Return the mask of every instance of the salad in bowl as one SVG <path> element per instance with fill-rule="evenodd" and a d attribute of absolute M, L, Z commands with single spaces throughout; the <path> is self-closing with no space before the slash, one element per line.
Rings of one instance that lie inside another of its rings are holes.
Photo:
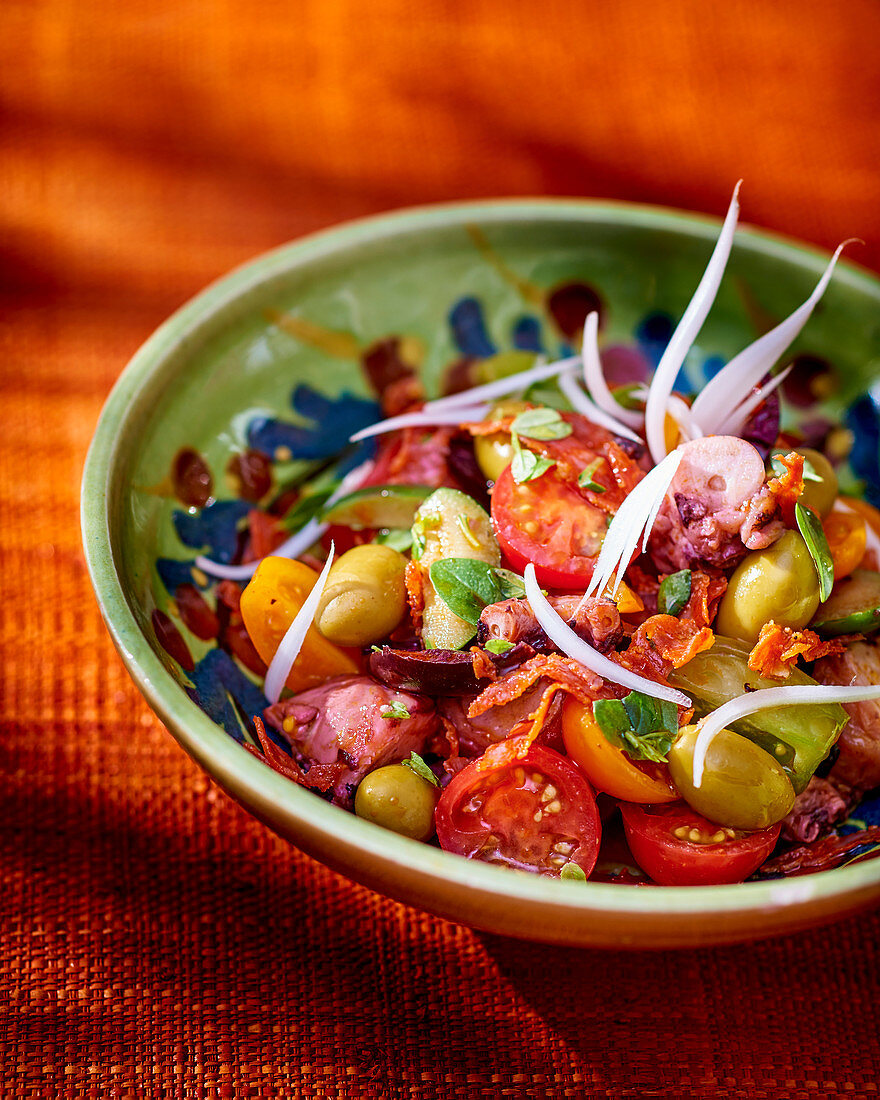
<path fill-rule="evenodd" d="M 607 304 L 596 288 L 572 279 L 546 290 L 515 272 L 475 224 L 467 228 L 475 256 L 552 324 L 552 342 L 531 312 L 512 317 L 513 349 L 498 349 L 476 296 L 459 296 L 446 315 L 457 354 L 435 369 L 437 397 L 428 395 L 418 340 L 393 336 L 360 347 L 350 333 L 280 308 L 265 311 L 274 332 L 330 358 L 358 358 L 372 395 L 295 387 L 293 418 L 250 407 L 229 418 L 228 497 L 215 492 L 215 470 L 198 448 L 178 447 L 156 492 L 174 502 L 156 572 L 164 595 L 150 611 L 149 630 L 190 697 L 250 753 L 292 783 L 370 823 L 471 860 L 552 878 L 634 885 L 715 885 L 781 877 L 841 866 L 880 855 L 880 817 L 872 793 L 880 784 L 880 490 L 873 422 L 866 449 L 853 428 L 795 416 L 828 381 L 821 359 L 788 352 L 821 304 L 841 249 L 803 302 L 788 317 L 757 320 L 760 336 L 728 358 L 703 354 L 696 342 L 719 292 L 736 234 L 738 187 L 704 273 L 679 321 L 650 311 L 629 343 L 604 338 Z"/>

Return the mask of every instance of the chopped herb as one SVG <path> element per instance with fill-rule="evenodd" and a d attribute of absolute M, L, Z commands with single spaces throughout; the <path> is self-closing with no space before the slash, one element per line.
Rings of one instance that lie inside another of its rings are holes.
<path fill-rule="evenodd" d="M 433 772 L 420 755 L 412 751 L 408 760 L 402 762 L 403 766 L 408 767 L 422 779 L 436 787 L 440 786 L 437 778 Z"/>
<path fill-rule="evenodd" d="M 406 705 L 398 700 L 394 700 L 391 704 L 382 708 L 380 712 L 381 717 L 388 719 L 404 720 L 410 718 L 410 712 Z"/>
<path fill-rule="evenodd" d="M 658 613 L 676 616 L 685 606 L 690 598 L 692 589 L 692 574 L 690 570 L 684 569 L 668 576 L 661 582 L 658 592 L 657 599 Z"/>
<path fill-rule="evenodd" d="M 479 540 L 471 528 L 469 517 L 463 514 L 458 514 L 456 518 L 456 523 L 463 535 L 465 539 L 474 549 L 479 550 L 482 548 Z"/>
<path fill-rule="evenodd" d="M 514 644 L 507 640 L 502 638 L 492 638 L 487 641 L 484 648 L 488 651 L 496 655 L 501 655 L 509 651 L 514 648 Z"/>
<path fill-rule="evenodd" d="M 539 441 L 557 440 L 569 436 L 572 432 L 572 426 L 562 419 L 561 414 L 557 410 L 545 407 L 533 408 L 519 414 L 512 422 L 511 429 L 512 433 Z"/>
<path fill-rule="evenodd" d="M 413 535 L 411 530 L 405 529 L 394 528 L 392 529 L 383 529 L 379 531 L 374 541 L 378 544 L 387 546 L 401 553 L 405 553 L 413 547 Z"/>
<path fill-rule="evenodd" d="M 608 741 L 625 752 L 631 759 L 665 762 L 678 728 L 678 711 L 674 703 L 655 699 L 642 693 L 633 691 L 622 700 L 598 700 L 593 705 L 593 716 Z"/>
<path fill-rule="evenodd" d="M 594 480 L 593 476 L 601 465 L 604 460 L 600 458 L 597 458 L 583 469 L 578 478 L 578 486 L 597 493 L 604 493 L 606 488 Z"/>
<path fill-rule="evenodd" d="M 418 515 L 414 522 L 411 530 L 412 538 L 412 556 L 414 560 L 419 560 L 425 552 L 427 531 L 441 524 L 441 516 L 429 513 L 428 514 Z"/>
<path fill-rule="evenodd" d="M 794 507 L 798 527 L 812 558 L 818 576 L 821 602 L 825 602 L 831 594 L 834 581 L 834 565 L 827 539 L 821 521 L 815 512 L 799 503 Z"/>
<path fill-rule="evenodd" d="M 458 617 L 476 628 L 481 612 L 486 606 L 502 601 L 505 597 L 503 589 L 494 567 L 483 561 L 467 558 L 446 558 L 435 562 L 430 566 L 429 576 L 437 594 Z"/>
<path fill-rule="evenodd" d="M 511 440 L 514 452 L 510 467 L 512 477 L 518 484 L 535 479 L 541 476 L 555 465 L 554 461 L 535 454 L 529 450 L 522 450 L 517 433 L 513 432 L 511 436 Z"/>
<path fill-rule="evenodd" d="M 560 872 L 560 879 L 569 881 L 586 882 L 587 878 L 585 873 L 579 865 L 569 860 L 562 868 Z"/>

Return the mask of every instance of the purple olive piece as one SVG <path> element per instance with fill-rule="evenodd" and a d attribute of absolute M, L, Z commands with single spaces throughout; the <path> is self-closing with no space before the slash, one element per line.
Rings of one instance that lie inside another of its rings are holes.
<path fill-rule="evenodd" d="M 386 646 L 372 652 L 369 658 L 370 672 L 380 681 L 398 689 L 418 692 L 433 696 L 474 695 L 487 686 L 488 680 L 478 679 L 474 673 L 472 656 L 466 652 L 448 650 L 408 651 L 396 650 Z M 535 654 L 530 646 L 520 643 L 503 655 L 491 657 L 499 672 L 507 671 Z"/>
<path fill-rule="evenodd" d="M 449 469 L 463 490 L 479 503 L 487 512 L 490 507 L 486 478 L 480 469 L 475 457 L 473 441 L 469 436 L 457 435 L 450 440 L 447 458 L 447 462 Z"/>
<path fill-rule="evenodd" d="M 780 423 L 780 406 L 778 390 L 772 392 L 762 404 L 758 406 L 747 420 L 740 434 L 742 438 L 753 445 L 758 451 L 766 462 L 775 444 L 779 433 Z M 768 375 L 765 380 L 770 380 Z"/>

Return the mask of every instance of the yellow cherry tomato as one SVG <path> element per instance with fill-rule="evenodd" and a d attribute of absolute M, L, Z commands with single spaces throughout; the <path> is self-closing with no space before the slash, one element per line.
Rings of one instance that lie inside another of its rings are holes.
<path fill-rule="evenodd" d="M 840 496 L 840 502 L 848 508 L 862 516 L 871 532 L 880 540 L 880 511 L 862 499 Z M 876 553 L 872 551 L 870 558 L 865 562 L 865 568 L 880 569 L 880 559 L 874 560 Z"/>
<path fill-rule="evenodd" d="M 650 772 L 639 767 L 622 751 L 609 742 L 593 718 L 592 707 L 581 703 L 573 697 L 569 697 L 564 704 L 562 715 L 562 729 L 564 742 L 569 756 L 576 762 L 597 790 L 629 802 L 652 804 L 671 802 L 680 798 L 669 777 L 664 765 L 649 764 Z"/>
<path fill-rule="evenodd" d="M 281 641 L 320 575 L 302 562 L 271 555 L 263 560 L 241 596 L 241 614 L 246 629 L 259 655 L 266 664 L 270 663 Z M 296 692 L 322 683 L 332 676 L 355 674 L 360 671 L 356 655 L 328 641 L 312 626 L 308 631 L 301 650 L 286 681 L 287 687 Z"/>
<path fill-rule="evenodd" d="M 861 515 L 850 512 L 835 512 L 826 516 L 822 522 L 834 566 L 834 577 L 835 581 L 847 576 L 859 565 L 865 554 L 867 542 L 867 527 L 865 519 Z"/>

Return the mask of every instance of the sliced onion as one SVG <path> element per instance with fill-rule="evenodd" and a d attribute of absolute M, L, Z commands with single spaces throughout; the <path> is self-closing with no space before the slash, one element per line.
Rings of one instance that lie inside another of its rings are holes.
<path fill-rule="evenodd" d="M 586 318 L 583 335 L 582 352 L 584 368 L 584 378 L 587 390 L 594 403 L 615 419 L 624 423 L 633 429 L 641 426 L 643 418 L 642 414 L 634 410 L 627 410 L 615 399 L 605 380 L 598 344 L 598 312 L 592 311 Z"/>
<path fill-rule="evenodd" d="M 527 600 L 537 620 L 551 641 L 564 653 L 607 680 L 624 687 L 685 707 L 691 707 L 691 701 L 687 696 L 673 688 L 659 684 L 622 667 L 597 651 L 568 626 L 553 608 L 541 591 L 536 579 L 534 566 L 531 562 L 526 565 L 524 577 Z"/>
<path fill-rule="evenodd" d="M 800 332 L 826 289 L 841 251 L 851 241 L 845 241 L 836 250 L 811 295 L 786 319 L 734 357 L 703 389 L 694 402 L 693 413 L 709 432 L 719 431 L 718 426 L 761 380 Z"/>
<path fill-rule="evenodd" d="M 613 416 L 597 406 L 584 392 L 576 378 L 572 375 L 563 375 L 559 380 L 559 388 L 575 410 L 593 423 L 605 428 L 615 434 L 641 444 L 643 440 L 637 435 Z"/>
<path fill-rule="evenodd" d="M 492 401 L 499 397 L 524 389 L 538 382 L 546 380 L 575 369 L 580 366 L 581 360 L 579 356 L 572 356 L 549 364 L 543 363 L 500 379 L 445 397 L 428 402 L 424 407 L 425 412 L 457 408 L 485 401 Z"/>
<path fill-rule="evenodd" d="M 784 381 L 792 369 L 793 365 L 789 365 L 765 385 L 749 396 L 729 415 L 718 425 L 714 434 L 727 435 L 739 435 L 754 410 L 766 400 Z"/>
<path fill-rule="evenodd" d="M 389 418 L 369 426 L 351 435 L 348 442 L 358 442 L 367 438 L 406 428 L 417 427 L 428 427 L 442 425 L 457 425 L 470 421 L 478 421 L 483 420 L 491 407 L 487 404 L 471 404 L 459 408 L 435 410 L 427 405 L 420 411 Z"/>
<path fill-rule="evenodd" d="M 746 693 L 724 704 L 701 721 L 694 748 L 693 767 L 695 787 L 701 786 L 707 751 L 716 735 L 730 724 L 758 711 L 768 708 L 802 704 L 851 703 L 880 699 L 880 685 L 850 686 L 822 685 L 801 685 L 761 689 Z"/>
<path fill-rule="evenodd" d="M 742 180 L 736 186 L 716 245 L 703 276 L 656 369 L 650 386 L 645 415 L 646 438 L 653 460 L 658 463 L 668 454 L 665 442 L 665 419 L 668 402 L 675 380 L 689 350 L 699 332 L 714 301 L 729 257 L 739 212 L 738 194 Z M 695 417 L 705 425 L 694 410 Z"/>
<path fill-rule="evenodd" d="M 667 403 L 667 411 L 679 427 L 681 433 L 686 441 L 703 438 L 705 434 L 694 419 L 691 408 L 683 399 L 675 394 L 670 394 Z"/>
<path fill-rule="evenodd" d="M 608 527 L 585 598 L 595 592 L 604 592 L 612 574 L 617 571 L 613 592 L 617 590 L 640 538 L 644 535 L 643 548 L 646 544 L 650 531 L 681 460 L 682 456 L 678 449 L 665 458 L 638 483 L 625 499 Z"/>
<path fill-rule="evenodd" d="M 329 529 L 329 525 L 313 517 L 301 529 L 272 551 L 270 556 L 293 558 L 297 558 L 311 547 Z M 208 575 L 224 579 L 243 580 L 249 579 L 253 576 L 263 559 L 261 558 L 245 564 L 232 566 L 218 563 L 207 557 L 198 556 L 194 563 Z M 360 486 L 376 465 L 371 459 L 354 468 L 346 475 L 324 505 L 325 510 L 340 499 Z"/>
<path fill-rule="evenodd" d="M 314 586 L 282 639 L 268 668 L 264 683 L 264 694 L 270 703 L 277 703 L 295 661 L 299 654 L 307 634 L 313 623 L 319 601 L 323 592 L 335 554 L 335 545 L 331 543 L 329 556 Z"/>

